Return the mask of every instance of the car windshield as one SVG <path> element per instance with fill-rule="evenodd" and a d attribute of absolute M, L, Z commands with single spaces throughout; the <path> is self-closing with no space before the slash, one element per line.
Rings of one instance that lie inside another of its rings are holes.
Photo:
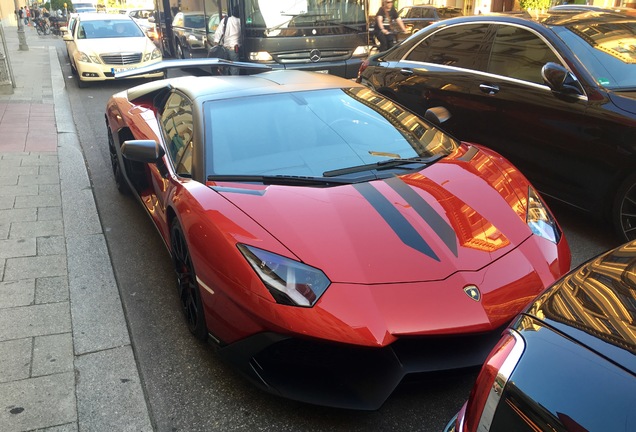
<path fill-rule="evenodd" d="M 399 158 L 445 156 L 457 148 L 459 143 L 425 121 L 380 95 L 366 88 L 320 90 L 249 97 L 206 102 L 204 106 L 207 175 L 271 175 L 321 177 L 327 172 Z"/>
<path fill-rule="evenodd" d="M 110 38 L 133 37 L 145 37 L 143 32 L 131 19 L 121 20 L 116 20 L 100 20 L 84 21 L 80 22 L 78 32 L 78 39 L 93 39 Z"/>
<path fill-rule="evenodd" d="M 244 0 L 242 15 L 245 16 L 245 24 L 248 29 L 256 28 L 265 30 L 263 34 L 268 37 L 289 37 L 305 35 L 302 29 L 311 27 L 312 35 L 321 34 L 334 34 L 365 31 L 367 23 L 364 0 L 261 0 Z"/>
<path fill-rule="evenodd" d="M 569 47 L 593 76 L 599 85 L 612 90 L 636 90 L 636 20 L 630 19 L 620 19 L 609 22 L 594 22 L 593 25 L 585 23 L 561 27 L 557 26 L 553 29 Z"/>

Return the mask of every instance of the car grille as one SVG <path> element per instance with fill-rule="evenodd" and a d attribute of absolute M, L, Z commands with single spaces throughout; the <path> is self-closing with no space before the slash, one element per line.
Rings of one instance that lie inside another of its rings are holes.
<path fill-rule="evenodd" d="M 103 54 L 100 56 L 104 64 L 115 65 L 122 65 L 135 64 L 141 62 L 142 57 L 142 53 L 138 52 L 136 53 L 115 53 Z"/>
<path fill-rule="evenodd" d="M 309 62 L 317 63 L 351 59 L 352 52 L 347 50 L 306 50 L 308 51 L 288 52 L 283 52 L 273 55 L 274 59 L 279 63 L 287 64 L 302 63 L 311 63 Z"/>

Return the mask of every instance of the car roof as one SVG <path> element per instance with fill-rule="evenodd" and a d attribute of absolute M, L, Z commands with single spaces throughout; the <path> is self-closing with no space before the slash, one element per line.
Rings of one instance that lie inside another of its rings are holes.
<path fill-rule="evenodd" d="M 132 20 L 132 18 L 127 15 L 123 14 L 115 13 L 84 13 L 77 16 L 82 21 L 94 21 L 117 20 L 125 20 L 129 19 Z"/>
<path fill-rule="evenodd" d="M 495 13 L 483 15 L 459 16 L 461 17 L 449 18 L 432 24 L 422 30 L 427 32 L 443 26 L 447 26 L 458 23 L 476 22 L 494 22 L 511 23 L 536 28 L 547 28 L 553 26 L 567 26 L 579 24 L 584 24 L 588 25 L 614 21 L 617 19 L 632 19 L 623 14 L 595 11 L 583 11 L 579 13 L 573 13 L 573 11 L 560 11 L 556 10 L 544 13 L 537 17 L 535 17 L 527 13 L 521 14 L 513 13 L 509 14 L 505 13 Z"/>
<path fill-rule="evenodd" d="M 166 89 L 171 88 L 177 89 L 192 99 L 201 102 L 226 99 L 233 99 L 242 97 L 277 94 L 304 91 L 361 87 L 366 88 L 361 84 L 334 75 L 296 70 L 276 70 L 250 75 L 226 76 L 185 76 L 152 82 L 128 89 L 128 97 L 131 101 L 144 95 L 162 88 Z"/>

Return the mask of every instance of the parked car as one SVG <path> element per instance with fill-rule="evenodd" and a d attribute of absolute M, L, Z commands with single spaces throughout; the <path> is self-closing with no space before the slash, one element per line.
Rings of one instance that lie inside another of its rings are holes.
<path fill-rule="evenodd" d="M 371 57 L 361 68 L 358 81 L 422 115 L 431 106 L 445 106 L 453 116 L 444 128 L 459 139 L 482 143 L 504 155 L 532 181 L 541 193 L 613 223 L 617 233 L 623 240 L 636 239 L 636 55 L 633 42 L 636 35 L 636 20 L 623 15 L 598 12 L 577 14 L 551 13 L 537 20 L 516 16 L 496 15 L 453 18 L 432 24 L 387 53 Z"/>
<path fill-rule="evenodd" d="M 402 20 L 405 25 L 408 34 L 412 34 L 436 21 L 454 17 L 463 16 L 463 12 L 461 8 L 451 7 L 442 7 L 430 5 L 414 5 L 401 8 L 398 15 Z"/>
<path fill-rule="evenodd" d="M 524 311 L 507 330 L 483 367 L 467 402 L 446 428 L 445 432 L 578 431 L 601 432 L 613 430 L 629 431 L 636 430 L 636 417 L 633 409 L 636 403 L 636 335 L 633 324 L 636 319 L 636 241 L 632 241 L 587 262 L 553 285 Z"/>
<path fill-rule="evenodd" d="M 554 6 L 549 9 L 550 12 L 598 12 L 621 13 L 630 16 L 636 16 L 636 9 L 628 7 L 606 7 L 593 5 L 583 4 L 576 4 L 563 4 Z"/>
<path fill-rule="evenodd" d="M 85 87 L 91 82 L 109 80 L 114 78 L 114 72 L 149 65 L 160 62 L 162 58 L 161 52 L 130 17 L 119 14 L 89 13 L 82 13 L 71 16 L 69 22 L 70 26 L 64 34 L 63 38 L 66 43 L 67 51 L 73 73 L 77 76 L 78 87 Z M 156 71 L 143 76 L 147 78 L 163 78 L 163 72 Z"/>
<path fill-rule="evenodd" d="M 203 12 L 179 12 L 174 17 L 172 23 L 172 29 L 175 40 L 176 57 L 183 59 L 185 58 L 206 57 L 208 50 L 206 35 L 206 26 L 208 19 Z"/>
<path fill-rule="evenodd" d="M 150 82 L 113 95 L 106 105 L 106 121 L 113 172 L 118 189 L 130 192 L 144 206 L 172 255 L 182 307 L 191 333 L 202 339 L 209 338 L 219 346 L 219 352 L 262 389 L 286 397 L 317 404 L 359 409 L 378 409 L 405 375 L 481 364 L 508 322 L 537 294 L 570 269 L 570 254 L 566 239 L 553 216 L 525 177 L 497 153 L 477 145 L 459 142 L 429 122 L 359 84 L 332 75 L 293 70 L 280 70 L 249 75 L 182 77 Z M 172 60 L 145 69 L 202 65 L 208 68 L 223 63 L 219 59 Z"/>

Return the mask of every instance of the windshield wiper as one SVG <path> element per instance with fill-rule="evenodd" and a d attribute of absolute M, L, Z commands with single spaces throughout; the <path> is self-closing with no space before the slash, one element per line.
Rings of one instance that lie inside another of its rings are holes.
<path fill-rule="evenodd" d="M 236 182 L 259 183 L 269 185 L 274 184 L 279 185 L 302 186 L 309 185 L 331 186 L 355 183 L 364 179 L 336 179 L 320 177 L 281 175 L 209 175 L 207 178 L 208 181 L 221 182 Z"/>
<path fill-rule="evenodd" d="M 443 154 L 438 154 L 431 157 L 425 158 L 420 157 L 406 158 L 394 158 L 373 163 L 333 170 L 324 172 L 323 177 L 335 177 L 348 174 L 370 170 L 384 170 L 396 168 L 409 170 L 414 168 L 406 166 L 416 164 L 428 166 L 433 164 L 446 156 Z"/>

